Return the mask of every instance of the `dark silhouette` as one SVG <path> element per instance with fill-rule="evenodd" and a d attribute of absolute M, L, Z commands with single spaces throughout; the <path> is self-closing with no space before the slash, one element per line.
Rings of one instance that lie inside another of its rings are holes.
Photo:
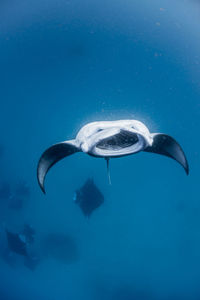
<path fill-rule="evenodd" d="M 7 229 L 6 231 L 8 246 L 10 250 L 11 251 L 23 256 L 28 256 L 27 251 L 27 246 L 25 242 L 20 236 L 19 234 L 9 232 Z"/>
<path fill-rule="evenodd" d="M 94 183 L 93 179 L 88 179 L 84 185 L 78 190 L 75 193 L 74 200 L 76 204 L 78 204 L 82 211 L 85 216 L 90 217 L 90 216 L 94 210 L 98 208 L 104 201 L 104 197 L 103 195 Z"/>
<path fill-rule="evenodd" d="M 33 271 L 37 266 L 40 261 L 39 257 L 33 253 L 31 253 L 29 246 L 34 242 L 34 238 L 33 236 L 35 233 L 34 229 L 29 225 L 25 223 L 22 233 L 13 233 L 7 230 L 5 230 L 7 241 L 7 246 L 3 252 L 2 257 L 6 263 L 7 263 L 11 266 L 15 266 L 17 262 L 19 259 L 18 255 L 24 258 L 23 261 L 24 266 Z"/>

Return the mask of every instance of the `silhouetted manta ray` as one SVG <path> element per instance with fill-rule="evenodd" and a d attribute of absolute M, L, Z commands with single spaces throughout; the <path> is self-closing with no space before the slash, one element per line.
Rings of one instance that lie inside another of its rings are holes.
<path fill-rule="evenodd" d="M 143 151 L 161 154 L 172 158 L 182 165 L 188 175 L 189 169 L 186 157 L 180 145 L 171 137 L 165 134 L 159 133 L 150 133 L 147 127 L 142 122 L 135 120 L 118 120 L 116 121 L 102 121 L 89 123 L 82 127 L 78 133 L 75 139 L 66 141 L 53 145 L 44 152 L 41 157 L 38 164 L 37 175 L 39 184 L 43 192 L 45 193 L 44 184 L 45 177 L 49 169 L 56 163 L 65 157 L 78 152 L 83 152 L 95 157 L 105 158 L 107 161 L 107 167 L 109 170 L 109 159 L 128 155 Z"/>

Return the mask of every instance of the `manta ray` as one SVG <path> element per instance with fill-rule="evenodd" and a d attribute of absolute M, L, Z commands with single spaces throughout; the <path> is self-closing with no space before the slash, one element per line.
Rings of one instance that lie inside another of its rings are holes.
<path fill-rule="evenodd" d="M 96 209 L 102 205 L 104 201 L 104 197 L 102 193 L 99 189 L 94 182 L 93 178 L 89 178 L 84 184 L 81 188 L 76 190 L 73 199 L 75 203 L 79 206 L 83 213 L 87 218 L 89 218 L 95 209 Z"/>
<path fill-rule="evenodd" d="M 55 163 L 68 156 L 78 152 L 82 152 L 94 157 L 103 158 L 107 161 L 107 168 L 110 182 L 109 167 L 109 161 L 110 159 L 134 154 L 142 151 L 160 154 L 171 158 L 177 161 L 185 170 L 186 174 L 189 174 L 189 166 L 185 155 L 181 147 L 175 139 L 168 135 L 161 133 L 150 133 L 149 129 L 140 121 L 136 120 L 118 120 L 116 121 L 101 121 L 89 123 L 82 127 L 79 131 L 75 139 L 64 141 L 53 145 L 43 153 L 39 161 L 37 171 L 37 176 L 39 184 L 43 192 L 45 193 L 44 183 L 46 175 L 49 170 Z"/>

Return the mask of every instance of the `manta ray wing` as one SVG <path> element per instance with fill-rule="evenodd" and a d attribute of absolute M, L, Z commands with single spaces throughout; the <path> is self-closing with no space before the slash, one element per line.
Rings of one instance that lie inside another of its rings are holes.
<path fill-rule="evenodd" d="M 42 155 L 39 161 L 37 171 L 37 176 L 39 184 L 43 192 L 45 193 L 44 183 L 45 177 L 50 168 L 56 163 L 67 156 L 68 156 L 80 151 L 80 147 L 79 149 L 75 144 L 74 139 L 70 141 L 62 142 L 54 145 L 47 149 Z"/>
<path fill-rule="evenodd" d="M 170 136 L 165 134 L 158 133 L 154 133 L 153 135 L 152 133 L 153 138 L 153 142 L 152 146 L 148 146 L 148 147 L 144 149 L 144 151 L 149 152 L 155 153 L 163 155 L 170 157 L 175 160 L 180 164 L 182 165 L 182 166 L 185 170 L 188 176 L 189 172 L 189 168 L 187 160 L 185 155 L 181 147 L 177 142 L 177 141 Z"/>

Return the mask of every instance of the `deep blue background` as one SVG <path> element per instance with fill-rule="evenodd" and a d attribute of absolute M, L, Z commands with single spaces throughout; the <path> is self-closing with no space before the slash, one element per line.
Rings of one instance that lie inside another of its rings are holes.
<path fill-rule="evenodd" d="M 39 234 L 54 231 L 68 233 L 74 236 L 79 247 L 80 258 L 75 264 L 65 265 L 49 259 L 42 262 L 34 272 L 21 268 L 12 269 L 1 260 L 0 273 L 0 300 L 43 299 L 47 300 L 62 299 L 88 300 L 111 299 L 119 300 L 146 299 L 200 299 L 200 225 L 199 158 L 200 94 L 200 3 L 196 1 L 170 1 L 120 0 L 116 1 L 72 0 L 20 0 L 6 1 L 0 2 L 0 94 L 1 104 L 0 115 L 1 143 L 5 149 L 1 164 L 1 178 L 14 182 L 25 179 L 31 187 L 31 198 L 24 212 L 1 215 L 1 223 L 5 222 L 15 228 L 25 221 L 31 221 Z M 53 143 L 73 138 L 82 125 L 95 120 L 113 120 L 122 118 L 142 120 L 152 132 L 163 132 L 171 135 L 179 141 L 187 155 L 190 167 L 190 176 L 186 176 L 182 168 L 172 160 L 156 155 L 144 153 L 111 161 L 112 186 L 108 185 L 105 162 L 79 153 L 56 165 L 47 177 L 46 185 L 47 195 L 42 194 L 36 181 L 36 170 L 38 159 L 43 151 Z M 105 196 L 105 204 L 94 213 L 90 220 L 85 219 L 72 200 L 74 192 L 91 175 Z"/>

